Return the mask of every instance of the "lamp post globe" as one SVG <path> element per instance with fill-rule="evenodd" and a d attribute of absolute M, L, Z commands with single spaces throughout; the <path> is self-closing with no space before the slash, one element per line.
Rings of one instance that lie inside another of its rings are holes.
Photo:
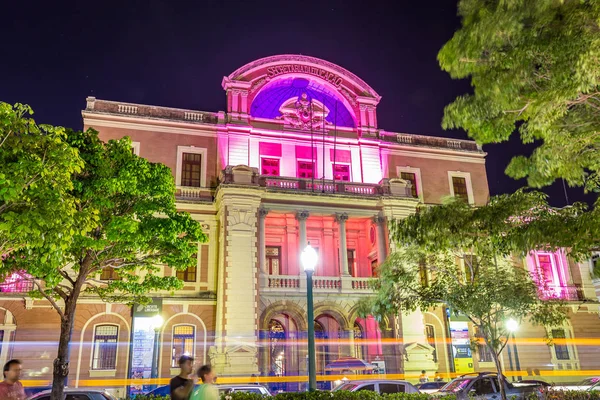
<path fill-rule="evenodd" d="M 315 249 L 309 244 L 308 244 L 301 254 L 301 261 L 303 268 L 305 272 L 314 272 L 318 261 L 318 255 Z"/>
<path fill-rule="evenodd" d="M 511 318 L 506 321 L 506 328 L 509 332 L 513 333 L 517 331 L 519 327 L 519 325 L 517 321 L 515 319 Z"/>
<path fill-rule="evenodd" d="M 309 243 L 301 254 L 301 262 L 307 277 L 307 308 L 308 330 L 308 361 L 309 383 L 309 391 L 314 391 L 317 389 L 316 374 L 316 359 L 315 348 L 314 325 L 313 285 L 312 281 L 312 277 L 318 262 L 318 255 L 315 249 Z"/>

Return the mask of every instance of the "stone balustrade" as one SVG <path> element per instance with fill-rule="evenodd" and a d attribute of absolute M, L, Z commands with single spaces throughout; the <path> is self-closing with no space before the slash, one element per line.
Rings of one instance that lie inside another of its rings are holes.
<path fill-rule="evenodd" d="M 373 293 L 369 283 L 372 278 L 344 276 L 340 277 L 322 276 L 313 276 L 313 288 L 316 293 L 322 292 L 331 293 L 357 294 L 361 295 Z M 306 291 L 306 276 L 303 274 L 299 276 L 295 275 L 268 275 L 261 289 L 271 292 L 278 292 L 295 293 L 299 295 L 304 295 Z"/>

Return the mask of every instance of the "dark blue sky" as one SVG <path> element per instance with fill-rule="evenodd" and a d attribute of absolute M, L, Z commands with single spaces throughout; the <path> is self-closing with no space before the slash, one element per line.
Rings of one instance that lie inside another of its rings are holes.
<path fill-rule="evenodd" d="M 253 59 L 276 54 L 297 53 L 322 58 L 345 67 L 363 79 L 383 97 L 378 108 L 378 121 L 381 128 L 391 131 L 459 138 L 467 138 L 463 131 L 443 131 L 440 124 L 444 106 L 471 88 L 467 81 L 454 81 L 439 69 L 436 59 L 437 52 L 459 26 L 454 0 L 407 1 L 350 1 L 346 0 L 296 1 L 187 1 L 179 0 L 55 1 L 36 0 L 28 2 L 8 2 L 3 5 L 1 26 L 0 100 L 11 103 L 18 102 L 28 103 L 34 108 L 36 121 L 75 128 L 82 128 L 80 111 L 84 108 L 86 95 L 112 100 L 213 111 L 225 110 L 225 94 L 221 87 L 221 78 Z M 509 143 L 483 147 L 488 153 L 487 168 L 491 194 L 510 192 L 525 184 L 504 176 L 504 170 L 512 155 L 529 151 L 515 137 Z M 566 203 L 561 183 L 548 189 L 554 205 L 561 206 Z M 570 201 L 583 199 L 581 188 L 568 189 Z"/>

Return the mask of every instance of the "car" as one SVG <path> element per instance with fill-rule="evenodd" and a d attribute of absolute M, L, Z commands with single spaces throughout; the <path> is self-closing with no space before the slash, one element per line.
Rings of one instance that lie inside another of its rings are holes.
<path fill-rule="evenodd" d="M 552 389 L 556 391 L 586 391 L 600 382 L 600 377 L 596 376 L 594 377 L 587 378 L 583 380 L 576 384 L 563 384 L 554 386 Z M 594 389 L 598 391 L 598 388 Z"/>
<path fill-rule="evenodd" d="M 600 391 L 600 379 L 599 381 L 594 384 L 594 385 L 589 387 L 587 390 L 588 391 Z"/>
<path fill-rule="evenodd" d="M 116 398 L 102 389 L 93 389 L 71 388 L 65 388 L 64 391 L 65 396 L 65 400 L 116 400 Z M 34 395 L 27 400 L 50 400 L 51 389 L 49 390 L 45 390 Z"/>
<path fill-rule="evenodd" d="M 405 393 L 419 393 L 418 389 L 409 382 L 400 380 L 359 380 L 343 383 L 332 390 L 332 392 L 342 390 L 354 392 L 363 391 L 373 391 L 382 394 Z"/>
<path fill-rule="evenodd" d="M 268 396 L 272 396 L 268 389 L 264 386 L 256 384 L 239 385 L 217 385 L 220 394 L 226 393 L 237 392 L 241 392 L 254 393 L 263 395 Z M 170 395 L 170 385 L 166 385 L 157 388 L 145 394 L 147 395 L 162 396 L 166 396 Z M 196 388 L 200 385 L 196 385 L 195 389 Z"/>
<path fill-rule="evenodd" d="M 265 386 L 257 384 L 239 385 L 235 385 L 218 385 L 218 389 L 220 394 L 227 394 L 237 392 L 252 393 L 261 395 L 266 396 L 273 396 L 270 392 Z"/>
<path fill-rule="evenodd" d="M 540 395 L 543 388 L 541 384 L 537 383 L 513 385 L 507 381 L 505 377 L 494 372 L 485 372 L 479 373 L 465 374 L 453 380 L 438 391 L 434 395 L 455 395 L 457 400 L 466 400 L 472 397 L 483 398 L 490 400 L 501 399 L 499 381 L 503 384 L 507 398 L 523 399 L 533 394 Z"/>
<path fill-rule="evenodd" d="M 436 392 L 440 389 L 447 384 L 447 382 L 441 381 L 435 381 L 433 382 L 429 382 L 421 383 L 414 386 L 420 391 L 418 392 L 429 394 Z"/>

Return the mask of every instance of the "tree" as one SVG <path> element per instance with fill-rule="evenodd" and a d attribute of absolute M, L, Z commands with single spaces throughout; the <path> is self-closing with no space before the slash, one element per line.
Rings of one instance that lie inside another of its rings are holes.
<path fill-rule="evenodd" d="M 380 316 L 430 308 L 444 304 L 453 310 L 464 314 L 479 331 L 482 339 L 493 355 L 497 370 L 501 373 L 500 356 L 509 339 L 506 322 L 510 317 L 519 321 L 527 320 L 536 325 L 554 326 L 562 323 L 567 316 L 562 302 L 556 300 L 542 300 L 543 288 L 538 285 L 542 280 L 526 271 L 512 256 L 522 256 L 534 249 L 553 249 L 575 241 L 545 232 L 551 226 L 543 221 L 555 221 L 561 218 L 567 222 L 577 218 L 571 209 L 555 210 L 548 207 L 544 193 L 520 191 L 514 194 L 494 197 L 486 207 L 474 208 L 459 200 L 452 199 L 440 206 L 424 207 L 408 218 L 391 222 L 390 236 L 398 248 L 380 268 L 379 277 L 373 284 L 377 294 L 362 306 L 362 313 Z M 576 255 L 586 244 L 584 239 L 571 254 Z M 547 239 L 544 246 L 538 245 L 545 234 Z M 541 222 L 534 226 L 524 227 L 537 221 Z M 502 398 L 507 398 L 502 387 Z"/>
<path fill-rule="evenodd" d="M 69 345 L 78 300 L 84 293 L 97 296 L 104 301 L 131 303 L 146 303 L 150 293 L 181 288 L 183 283 L 174 276 L 158 276 L 163 264 L 180 270 L 196 264 L 193 255 L 197 252 L 198 243 L 206 239 L 199 225 L 189 214 L 176 211 L 174 182 L 170 169 L 164 165 L 152 163 L 131 153 L 131 141 L 127 138 L 103 143 L 92 129 L 85 132 L 67 131 L 66 142 L 78 151 L 84 162 L 84 167 L 81 172 L 73 174 L 71 195 L 75 197 L 77 208 L 74 216 L 77 226 L 70 232 L 71 240 L 61 255 L 61 265 L 49 264 L 37 248 L 27 248 L 12 253 L 3 266 L 3 272 L 19 272 L 25 280 L 33 281 L 38 295 L 50 302 L 60 317 L 60 335 L 57 357 L 54 361 L 52 400 L 61 400 L 69 365 Z M 100 274 L 109 267 L 118 273 L 118 279 L 107 281 L 99 280 Z"/>
<path fill-rule="evenodd" d="M 34 120 L 27 117 L 34 112 L 28 106 L 20 104 L 13 106 L 0 101 L 0 255 L 5 257 L 11 252 L 21 249 L 26 245 L 44 254 L 48 262 L 56 261 L 56 249 L 64 249 L 70 240 L 69 229 L 73 223 L 75 211 L 75 198 L 69 193 L 72 188 L 71 175 L 80 172 L 83 164 L 76 150 L 65 142 L 65 132 L 63 128 L 46 125 L 37 125 Z"/>
<path fill-rule="evenodd" d="M 586 190 L 600 191 L 600 2 L 589 0 L 524 1 L 520 0 L 459 0 L 458 12 L 462 19 L 462 26 L 438 53 L 439 65 L 455 79 L 471 78 L 473 94 L 460 96 L 444 110 L 443 128 L 464 128 L 471 137 L 482 144 L 506 141 L 517 127 L 523 143 L 536 143 L 537 147 L 529 157 L 521 156 L 514 157 L 507 169 L 507 174 L 515 178 L 527 178 L 531 187 L 543 187 L 562 177 L 570 186 L 585 186 Z"/>

